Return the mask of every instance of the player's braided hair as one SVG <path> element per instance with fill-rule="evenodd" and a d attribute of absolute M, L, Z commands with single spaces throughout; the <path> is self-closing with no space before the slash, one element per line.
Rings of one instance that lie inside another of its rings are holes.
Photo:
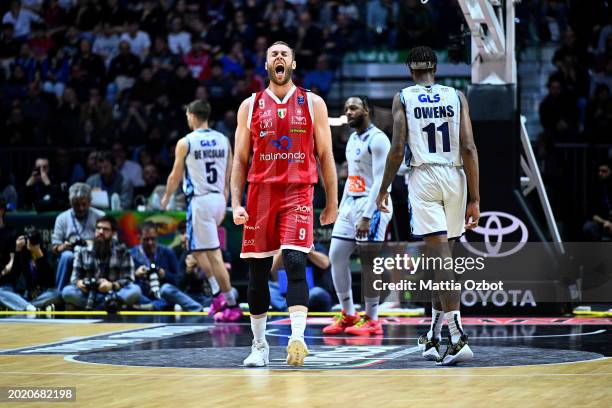
<path fill-rule="evenodd" d="M 437 56 L 433 49 L 429 47 L 425 46 L 419 46 L 411 49 L 406 59 L 406 63 L 411 70 L 429 70 L 434 68 L 437 64 Z"/>
<path fill-rule="evenodd" d="M 370 102 L 369 98 L 367 96 L 363 95 L 356 95 L 355 97 L 361 100 L 363 107 L 368 109 L 370 118 L 374 118 L 375 113 L 374 108 L 374 107 Z"/>

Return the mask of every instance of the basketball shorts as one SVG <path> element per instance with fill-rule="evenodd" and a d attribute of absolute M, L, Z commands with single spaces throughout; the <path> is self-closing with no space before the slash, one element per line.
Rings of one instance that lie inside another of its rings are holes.
<path fill-rule="evenodd" d="M 281 249 L 292 249 L 307 253 L 311 251 L 313 244 L 313 227 L 314 213 L 312 204 L 314 189 L 311 184 L 286 184 L 264 183 L 252 183 L 248 186 L 246 209 L 250 219 L 243 225 L 243 240 L 241 258 L 261 258 L 273 256 Z"/>
<path fill-rule="evenodd" d="M 356 238 L 357 225 L 363 216 L 368 200 L 367 196 L 356 197 L 348 196 L 341 202 L 339 210 L 338 217 L 334 225 L 331 237 L 345 240 L 370 241 L 384 241 L 387 227 L 392 217 L 392 204 L 390 197 L 388 207 L 391 211 L 390 213 L 383 213 L 376 209 L 371 218 L 370 223 L 370 229 L 367 238 Z"/>
<path fill-rule="evenodd" d="M 467 193 L 467 185 L 466 178 L 463 168 L 438 165 L 425 165 L 410 168 L 408 175 L 408 204 L 410 215 L 410 221 L 411 233 L 414 238 L 421 238 L 434 235 L 446 235 L 449 239 L 461 237 L 465 231 L 465 217 Z"/>
<path fill-rule="evenodd" d="M 226 203 L 224 195 L 220 193 L 213 192 L 190 198 L 188 202 L 186 220 L 186 230 L 188 246 L 189 251 L 199 251 L 214 250 L 220 248 L 220 243 L 218 233 L 218 226 L 223 220 L 226 210 Z"/>

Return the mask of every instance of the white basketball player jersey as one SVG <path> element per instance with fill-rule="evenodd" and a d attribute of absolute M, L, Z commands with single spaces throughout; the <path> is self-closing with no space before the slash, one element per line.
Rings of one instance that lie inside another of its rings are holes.
<path fill-rule="evenodd" d="M 373 125 L 370 125 L 366 131 L 359 135 L 355 132 L 351 134 L 346 146 L 346 157 L 348 165 L 348 189 L 347 194 L 350 196 L 368 196 L 373 183 L 372 153 L 369 147 L 375 138 L 384 138 L 387 144 L 390 144 L 385 133 Z"/>
<path fill-rule="evenodd" d="M 408 138 L 408 151 L 406 157 L 406 164 L 412 166 L 419 166 L 423 164 L 440 164 L 454 166 L 463 166 L 460 151 L 460 114 L 461 104 L 457 92 L 454 88 L 436 84 L 432 86 L 415 85 L 402 89 L 399 96 L 405 108 L 409 133 Z"/>
<path fill-rule="evenodd" d="M 225 186 L 225 176 L 226 172 L 230 146 L 228 138 L 223 134 L 212 129 L 197 129 L 185 137 L 189 145 L 187 155 L 185 159 L 185 168 L 183 184 L 183 190 L 188 197 L 202 195 L 212 192 L 223 193 Z"/>

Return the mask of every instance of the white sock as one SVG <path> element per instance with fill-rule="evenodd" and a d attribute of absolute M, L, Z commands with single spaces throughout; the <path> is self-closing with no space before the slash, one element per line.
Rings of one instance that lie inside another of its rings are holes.
<path fill-rule="evenodd" d="M 380 300 L 380 297 L 375 297 L 371 298 L 367 297 L 364 297 L 365 305 L 365 312 L 368 317 L 372 320 L 378 320 L 378 308 Z"/>
<path fill-rule="evenodd" d="M 211 288 L 211 292 L 213 296 L 217 295 L 220 291 L 220 287 L 214 275 L 212 276 L 207 278 L 207 280 Z"/>
<path fill-rule="evenodd" d="M 253 331 L 254 340 L 259 342 L 265 341 L 265 336 L 267 316 L 260 318 L 255 319 L 252 315 L 250 318 L 252 333 Z"/>
<path fill-rule="evenodd" d="M 299 311 L 291 312 L 290 311 L 291 329 L 291 338 L 303 338 L 306 325 L 307 312 Z"/>
<path fill-rule="evenodd" d="M 223 292 L 223 294 L 227 303 L 227 305 L 232 307 L 235 306 L 236 306 L 236 300 L 232 289 L 230 288 L 231 289 L 227 292 Z"/>
<path fill-rule="evenodd" d="M 451 341 L 454 345 L 464 333 L 462 328 L 460 311 L 451 311 L 445 313 L 446 320 L 447 320 L 450 333 L 451 337 Z"/>
<path fill-rule="evenodd" d="M 441 340 L 441 331 L 443 324 L 444 319 L 444 315 L 443 311 L 437 310 L 432 307 L 432 319 L 430 329 L 427 334 L 428 341 L 430 340 L 435 336 L 439 340 Z"/>
<path fill-rule="evenodd" d="M 347 315 L 354 315 L 355 313 L 355 307 L 353 302 L 352 291 L 353 290 L 349 290 L 348 292 L 341 293 L 337 293 L 337 294 L 342 306 L 342 308 Z"/>

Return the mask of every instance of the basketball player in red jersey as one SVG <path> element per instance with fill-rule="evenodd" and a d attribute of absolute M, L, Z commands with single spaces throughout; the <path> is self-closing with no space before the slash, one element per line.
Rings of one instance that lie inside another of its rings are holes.
<path fill-rule="evenodd" d="M 248 302 L 251 315 L 251 326 L 254 337 L 251 353 L 244 361 L 244 366 L 261 367 L 269 364 L 269 347 L 265 339 L 266 319 L 270 301 L 268 282 L 273 257 L 280 249 L 287 274 L 288 285 L 286 298 L 291 320 L 291 334 L 287 348 L 287 364 L 301 366 L 309 352 L 303 338 L 306 324 L 308 293 L 305 271 L 307 255 L 313 244 L 313 186 L 317 181 L 317 156 L 320 164 L 326 193 L 326 206 L 319 217 L 322 225 L 334 223 L 337 216 L 337 180 L 326 104 L 320 97 L 292 84 L 292 73 L 296 66 L 293 50 L 284 42 L 274 42 L 267 51 L 266 68 L 270 82 L 268 88 L 243 101 L 239 109 L 231 183 L 233 218 L 236 225 L 244 225 L 241 257 L 247 259 L 249 264 Z M 247 179 L 249 184 L 245 209 L 240 202 Z M 249 158 L 252 153 L 252 161 L 249 168 Z"/>

